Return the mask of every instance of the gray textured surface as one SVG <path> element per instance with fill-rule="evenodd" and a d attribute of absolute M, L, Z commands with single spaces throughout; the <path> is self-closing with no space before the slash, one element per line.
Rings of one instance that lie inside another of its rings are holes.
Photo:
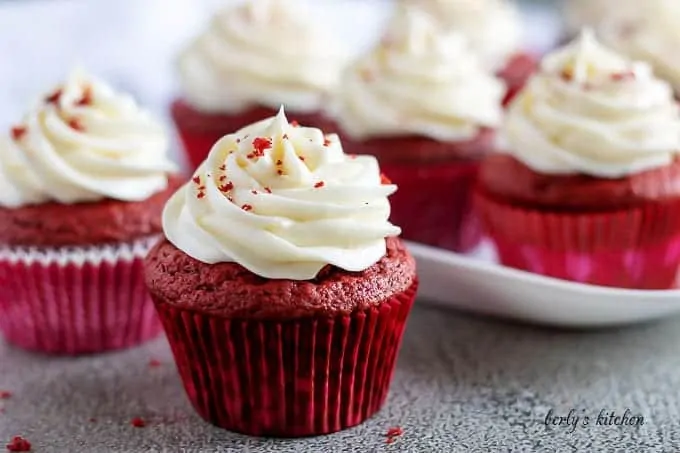
<path fill-rule="evenodd" d="M 554 331 L 484 320 L 439 310 L 420 304 L 411 315 L 389 401 L 379 414 L 360 427 L 325 437 L 297 440 L 262 440 L 232 434 L 203 423 L 193 412 L 184 396 L 165 338 L 126 352 L 76 359 L 49 358 L 25 353 L 0 343 L 0 390 L 13 391 L 13 397 L 0 402 L 0 443 L 19 433 L 33 442 L 36 452 L 258 452 L 398 452 L 680 452 L 679 406 L 680 398 L 680 321 L 671 321 L 632 328 L 588 333 Z M 603 408 L 621 413 L 627 408 L 645 417 L 645 424 L 639 428 L 595 425 L 595 421 L 570 433 L 566 427 L 548 428 L 542 422 L 550 409 L 565 416 L 571 407 L 594 417 Z M 394 424 L 402 427 L 405 434 L 392 444 L 386 444 L 384 434 Z M 146 428 L 132 428 L 130 419 L 139 416 L 150 422 Z M 162 366 L 149 367 L 149 359 L 160 359 Z"/>

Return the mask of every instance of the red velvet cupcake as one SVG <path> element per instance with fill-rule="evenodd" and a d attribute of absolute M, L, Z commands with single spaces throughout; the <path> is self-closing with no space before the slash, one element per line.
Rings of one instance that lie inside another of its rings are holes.
<path fill-rule="evenodd" d="M 260 121 L 218 141 L 191 181 L 173 196 L 165 208 L 163 222 L 166 237 L 150 253 L 145 263 L 146 280 L 169 339 L 186 392 L 198 413 L 210 423 L 233 431 L 262 436 L 308 436 L 334 432 L 361 423 L 379 409 L 385 401 L 404 327 L 418 287 L 414 261 L 397 237 L 399 229 L 388 222 L 389 196 L 397 187 L 382 183 L 376 159 L 369 156 L 347 156 L 335 134 L 325 136 L 319 129 L 289 125 L 282 111 L 276 117 Z"/>
<path fill-rule="evenodd" d="M 589 284 L 636 289 L 666 289 L 676 287 L 680 264 L 680 113 L 668 84 L 654 77 L 648 65 L 629 61 L 597 43 L 592 34 L 586 31 L 578 40 L 546 57 L 539 72 L 512 104 L 506 120 L 507 152 L 489 157 L 482 166 L 478 196 L 481 218 L 497 247 L 502 264 L 546 275 Z"/>
<path fill-rule="evenodd" d="M 322 107 L 335 87 L 346 58 L 345 53 L 300 5 L 291 0 L 249 0 L 242 4 L 219 11 L 212 20 L 208 28 L 181 53 L 178 63 L 183 95 L 171 105 L 171 113 L 193 169 L 204 160 L 213 144 L 224 135 L 262 118 L 275 115 L 282 103 L 292 118 L 301 123 L 331 131 L 330 124 L 322 113 Z"/>
<path fill-rule="evenodd" d="M 444 29 L 463 34 L 485 69 L 494 73 L 505 82 L 507 89 L 503 102 L 505 106 L 519 92 L 536 68 L 538 63 L 536 55 L 523 48 L 522 23 L 521 14 L 512 0 L 403 0 L 404 3 L 413 5 L 431 15 Z"/>
<path fill-rule="evenodd" d="M 401 188 L 393 198 L 392 220 L 402 227 L 405 239 L 462 252 L 472 249 L 481 240 L 481 232 L 471 208 L 471 195 L 480 159 L 494 148 L 495 128 L 500 124 L 502 115 L 501 101 L 504 93 L 502 82 L 483 70 L 460 34 L 443 33 L 430 17 L 415 9 L 404 7 L 397 11 L 384 38 L 380 44 L 346 71 L 335 104 L 331 107 L 348 152 L 378 156 L 383 172 Z"/>
<path fill-rule="evenodd" d="M 81 73 L 75 73 L 36 105 L 0 144 L 0 330 L 8 342 L 30 350 L 59 354 L 91 353 L 132 346 L 157 335 L 161 328 L 144 284 L 142 262 L 161 230 L 161 211 L 166 201 L 179 184 L 168 175 L 176 169 L 166 156 L 167 140 L 163 129 L 128 97 L 116 93 L 99 80 Z"/>

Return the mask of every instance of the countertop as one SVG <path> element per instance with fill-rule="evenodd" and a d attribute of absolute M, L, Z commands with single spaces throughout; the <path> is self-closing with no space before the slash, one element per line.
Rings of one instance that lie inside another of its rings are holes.
<path fill-rule="evenodd" d="M 0 402 L 0 442 L 5 443 L 14 435 L 22 435 L 32 442 L 35 452 L 258 452 L 635 452 L 680 452 L 679 408 L 680 404 L 680 319 L 623 329 L 591 332 L 557 331 L 478 318 L 441 310 L 419 301 L 410 318 L 387 404 L 373 419 L 358 427 L 329 436 L 296 440 L 257 439 L 230 433 L 208 425 L 195 415 L 185 396 L 164 337 L 129 351 L 79 358 L 52 358 L 26 353 L 0 343 L 0 388 L 13 394 Z M 621 417 L 628 408 L 628 420 L 635 416 L 644 417 L 642 426 L 607 426 L 609 411 Z M 546 426 L 546 416 L 567 416 L 571 409 L 580 417 L 578 426 Z M 385 435 L 389 427 L 400 426 L 404 434 L 388 445 Z M 135 428 L 130 422 L 137 416 L 147 421 L 147 427 Z M 589 417 L 588 426 L 583 426 L 584 415 Z"/>

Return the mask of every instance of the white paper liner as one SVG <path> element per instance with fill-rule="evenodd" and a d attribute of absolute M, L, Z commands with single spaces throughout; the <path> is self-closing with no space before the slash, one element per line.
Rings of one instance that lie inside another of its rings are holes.
<path fill-rule="evenodd" d="M 0 259 L 12 263 L 21 262 L 27 264 L 39 263 L 45 265 L 56 263 L 60 265 L 75 264 L 79 266 L 88 263 L 96 265 L 104 262 L 113 263 L 121 261 L 130 262 L 136 259 L 145 257 L 150 250 L 158 241 L 161 235 L 154 235 L 126 243 L 108 244 L 85 246 L 45 247 L 5 246 L 0 247 Z"/>

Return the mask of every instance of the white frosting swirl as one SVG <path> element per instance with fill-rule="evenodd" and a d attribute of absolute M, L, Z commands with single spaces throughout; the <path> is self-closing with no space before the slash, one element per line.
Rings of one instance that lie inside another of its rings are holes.
<path fill-rule="evenodd" d="M 330 264 L 349 271 L 362 271 L 379 261 L 386 252 L 385 237 L 400 235 L 400 229 L 389 223 L 390 206 L 387 197 L 396 190 L 396 185 L 382 185 L 377 159 L 370 156 L 349 156 L 344 153 L 338 137 L 334 134 L 326 136 L 318 129 L 289 125 L 282 108 L 276 117 L 257 122 L 219 140 L 211 150 L 207 159 L 194 174 L 194 178 L 170 199 L 163 214 L 163 228 L 169 241 L 190 256 L 205 263 L 236 262 L 252 272 L 265 278 L 301 280 L 313 279 L 323 267 Z"/>
<path fill-rule="evenodd" d="M 528 85 L 512 104 L 508 113 L 504 130 L 509 146 L 509 152 L 537 172 L 563 174 L 580 173 L 606 178 L 614 178 L 669 164 L 680 149 L 680 112 L 668 84 L 654 77 L 649 66 L 645 63 L 631 62 L 599 44 L 590 31 L 584 31 L 580 38 L 570 45 L 551 54 L 544 59 L 540 72 L 531 79 Z"/>
<path fill-rule="evenodd" d="M 481 68 L 474 54 L 468 51 L 464 38 L 460 34 L 443 33 L 428 16 L 412 8 L 400 8 L 392 21 L 385 37 L 380 44 L 346 71 L 335 105 L 331 109 L 345 132 L 356 138 L 408 135 L 420 135 L 443 141 L 465 140 L 474 137 L 482 127 L 498 127 L 502 117 L 501 103 L 505 90 L 501 81 Z"/>
<path fill-rule="evenodd" d="M 652 66 L 656 75 L 670 82 L 677 93 L 680 93 L 680 61 L 676 55 L 680 46 L 680 0 L 647 0 L 643 6 L 638 2 L 631 6 L 626 14 L 625 4 L 617 4 L 611 8 L 619 12 L 610 16 L 600 24 L 599 31 L 603 41 L 618 51 L 631 58 L 647 62 Z"/>
<path fill-rule="evenodd" d="M 487 70 L 497 71 L 503 68 L 511 57 L 522 49 L 523 41 L 521 19 L 518 9 L 511 1 L 505 0 L 403 0 L 409 3 L 415 4 L 432 15 L 441 24 L 448 29 L 461 33 L 468 39 L 471 47 Z"/>
<path fill-rule="evenodd" d="M 296 112 L 308 112 L 320 110 L 327 97 L 335 88 L 347 57 L 345 52 L 320 25 L 315 23 L 295 0 L 250 0 L 238 6 L 219 11 L 212 20 L 210 26 L 183 51 L 179 59 L 179 72 L 186 99 L 198 109 L 210 112 L 235 112 L 254 106 L 266 106 L 276 110 L 281 104 Z"/>
<path fill-rule="evenodd" d="M 94 201 L 109 198 L 125 201 L 141 201 L 167 187 L 167 174 L 177 169 L 166 155 L 168 144 L 165 130 L 148 113 L 140 109 L 131 97 L 116 93 L 103 82 L 80 71 L 74 71 L 64 83 L 39 100 L 18 125 L 12 128 L 9 135 L 0 139 L 0 206 L 11 207 L 47 202 L 51 200 L 67 204 Z"/>

